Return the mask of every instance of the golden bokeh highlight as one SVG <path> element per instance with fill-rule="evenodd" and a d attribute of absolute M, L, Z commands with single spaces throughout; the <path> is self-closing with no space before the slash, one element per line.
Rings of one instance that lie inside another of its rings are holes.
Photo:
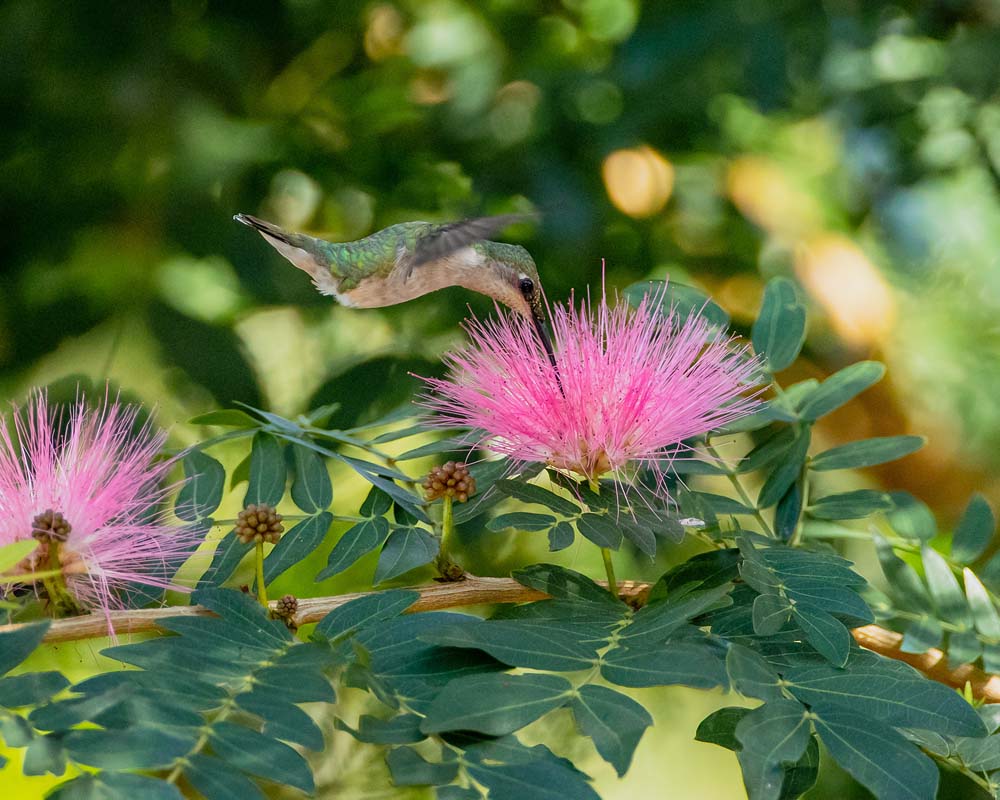
<path fill-rule="evenodd" d="M 882 342 L 895 326 L 897 311 L 897 304 L 891 288 L 879 270 L 858 245 L 845 236 L 833 233 L 823 233 L 802 241 L 795 251 L 795 272 L 804 287 L 824 310 L 834 331 L 848 344 L 859 347 Z"/>
<path fill-rule="evenodd" d="M 367 24 L 364 34 L 363 44 L 366 55 L 374 62 L 379 62 L 402 52 L 403 35 L 405 31 L 403 18 L 399 11 L 392 5 L 388 3 L 384 3 L 374 6 L 367 14 Z"/>
<path fill-rule="evenodd" d="M 602 175 L 609 198 L 616 208 L 632 218 L 648 217 L 663 209 L 670 197 L 674 186 L 674 167 L 661 153 L 646 145 L 614 151 L 605 158 L 602 167 Z"/>
<path fill-rule="evenodd" d="M 754 155 L 738 157 L 730 164 L 727 175 L 727 191 L 733 203 L 743 215 L 771 234 L 789 237 L 796 237 L 817 229 L 821 222 L 821 212 L 814 198 L 793 182 L 779 164 L 770 159 Z"/>

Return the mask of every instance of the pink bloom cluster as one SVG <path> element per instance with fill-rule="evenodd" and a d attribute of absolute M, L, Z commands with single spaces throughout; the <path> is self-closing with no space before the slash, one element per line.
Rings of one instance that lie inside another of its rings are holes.
<path fill-rule="evenodd" d="M 674 312 L 666 316 L 659 309 L 661 296 L 646 297 L 635 310 L 623 301 L 610 309 L 603 294 L 595 312 L 588 299 L 578 308 L 556 305 L 551 318 L 559 380 L 529 320 L 505 312 L 487 321 L 474 319 L 465 325 L 471 342 L 465 349 L 444 357 L 450 369 L 446 379 L 425 379 L 433 391 L 421 404 L 437 413 L 441 425 L 474 427 L 485 432 L 483 443 L 492 450 L 525 462 L 544 462 L 556 468 L 572 471 L 591 479 L 631 464 L 645 464 L 658 471 L 665 452 L 691 437 L 707 432 L 752 412 L 758 403 L 745 395 L 758 363 L 727 337 L 714 333 L 708 322 L 694 314 L 682 322 Z"/>
<path fill-rule="evenodd" d="M 66 587 L 83 609 L 103 611 L 121 605 L 116 592 L 134 582 L 158 588 L 172 588 L 169 575 L 198 542 L 194 530 L 169 526 L 159 508 L 173 488 L 163 482 L 174 462 L 157 458 L 165 438 L 147 425 L 137 426 L 138 409 L 107 400 L 97 410 L 89 410 L 82 399 L 63 412 L 49 408 L 45 392 L 37 392 L 22 410 L 15 407 L 12 426 L 0 418 L 0 545 L 32 537 L 35 518 L 49 510 L 61 515 L 71 528 L 58 550 Z M 48 563 L 38 563 L 33 569 L 46 570 Z"/>

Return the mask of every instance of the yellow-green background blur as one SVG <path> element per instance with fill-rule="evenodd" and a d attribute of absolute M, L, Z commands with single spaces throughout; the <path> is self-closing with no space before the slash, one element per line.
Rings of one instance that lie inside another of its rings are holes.
<path fill-rule="evenodd" d="M 861 484 L 908 489 L 927 501 L 947 530 L 974 489 L 1000 502 L 1000 4 L 995 0 L 879 3 L 844 0 L 729 0 L 643 3 L 638 0 L 509 0 L 417 2 L 175 0 L 151 3 L 8 0 L 0 10 L 0 377 L 0 397 L 22 400 L 29 387 L 79 375 L 101 386 L 109 379 L 152 407 L 178 448 L 206 434 L 184 420 L 238 400 L 291 416 L 328 401 L 343 404 L 331 423 L 345 427 L 397 405 L 415 389 L 409 373 L 434 374 L 442 350 L 462 340 L 458 324 L 468 308 L 490 314 L 490 303 L 454 289 L 385 312 L 339 309 L 231 215 L 243 211 L 336 240 L 354 239 L 396 222 L 539 209 L 543 220 L 508 232 L 534 253 L 550 302 L 599 286 L 604 258 L 609 288 L 664 275 L 708 289 L 745 333 L 757 310 L 763 282 L 779 273 L 797 278 L 811 306 L 805 353 L 782 380 L 820 377 L 863 357 L 887 362 L 887 379 L 818 428 L 817 446 L 873 435 L 926 433 L 930 443 L 919 455 L 854 478 Z M 727 751 L 690 741 L 699 718 L 729 699 L 676 689 L 639 695 L 656 709 L 657 725 L 645 736 L 630 774 L 620 782 L 567 727 L 562 742 L 584 754 L 604 797 L 742 798 L 737 762 Z M 317 776 L 328 797 L 393 796 L 375 751 L 336 733 Z M 474 565 L 497 573 L 545 551 L 531 536 L 468 541 Z M 281 580 L 301 595 L 367 589 L 372 564 L 364 561 L 339 580 L 313 585 L 314 564 Z M 78 677 L 100 665 L 95 644 L 36 655 Z M 829 766 L 810 797 L 864 797 Z M 338 506 L 353 511 L 364 495 L 360 483 L 335 471 Z M 0 778 L 18 796 L 33 797 L 52 781 L 19 782 L 16 757 Z M 591 562 L 573 549 L 565 562 L 586 569 Z M 56 391 L 72 396 L 75 377 Z"/>

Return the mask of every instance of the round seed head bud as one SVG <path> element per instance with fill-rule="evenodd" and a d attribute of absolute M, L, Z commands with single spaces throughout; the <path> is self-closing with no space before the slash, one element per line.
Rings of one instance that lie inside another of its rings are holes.
<path fill-rule="evenodd" d="M 265 542 L 276 544 L 284 530 L 282 523 L 283 517 L 274 510 L 269 504 L 249 504 L 237 517 L 235 528 L 236 534 L 242 543 L 247 544 Z"/>
<path fill-rule="evenodd" d="M 44 542 L 53 541 L 64 542 L 73 528 L 61 512 L 49 509 L 35 516 L 32 521 L 32 537 Z"/>
<path fill-rule="evenodd" d="M 475 480 L 471 475 L 466 464 L 449 461 L 442 465 L 434 468 L 429 472 L 422 484 L 428 501 L 432 501 L 447 496 L 465 503 L 475 492 Z"/>
<path fill-rule="evenodd" d="M 274 612 L 276 616 L 285 619 L 289 619 L 293 618 L 297 611 L 298 607 L 298 602 L 294 595 L 288 594 L 278 600 Z"/>

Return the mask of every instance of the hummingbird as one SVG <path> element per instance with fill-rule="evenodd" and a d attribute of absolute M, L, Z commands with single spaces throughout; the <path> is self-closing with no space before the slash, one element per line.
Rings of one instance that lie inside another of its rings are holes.
<path fill-rule="evenodd" d="M 516 222 L 523 221 L 528 215 L 512 214 L 472 218 L 457 222 L 440 224 L 419 221 L 396 224 L 353 242 L 336 243 L 299 233 L 288 232 L 274 224 L 247 214 L 236 214 L 233 219 L 258 231 L 260 235 L 291 263 L 308 274 L 318 291 L 349 307 L 368 308 L 395 305 L 448 286 L 461 286 L 491 297 L 531 320 L 554 368 L 555 358 L 547 328 L 539 274 L 531 256 L 523 246 L 492 241 L 488 238 Z"/>

